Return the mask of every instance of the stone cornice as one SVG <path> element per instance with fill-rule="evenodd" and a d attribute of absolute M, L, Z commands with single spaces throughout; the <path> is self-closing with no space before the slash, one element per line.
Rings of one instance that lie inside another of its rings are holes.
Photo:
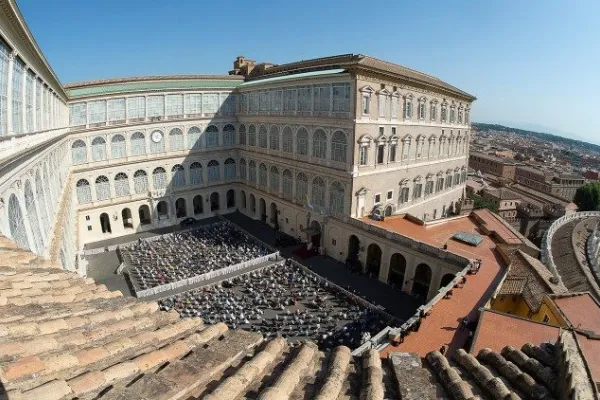
<path fill-rule="evenodd" d="M 66 89 L 70 89 L 91 86 L 95 86 L 107 84 L 114 84 L 134 82 L 164 81 L 175 80 L 221 80 L 242 81 L 244 80 L 242 76 L 228 75 L 160 75 L 156 76 L 143 76 L 131 77 L 113 78 L 69 83 L 62 86 Z"/>
<path fill-rule="evenodd" d="M 67 96 L 62 87 L 60 81 L 48 62 L 32 34 L 27 26 L 15 0 L 0 0 L 0 12 L 10 25 L 16 35 L 16 39 L 20 40 L 19 47 L 20 53 L 26 50 L 31 59 L 26 61 L 32 62 L 38 60 L 38 67 L 43 67 L 45 71 L 38 70 L 37 73 L 45 75 L 55 81 L 53 82 L 45 82 L 50 84 L 53 90 L 66 102 Z"/>

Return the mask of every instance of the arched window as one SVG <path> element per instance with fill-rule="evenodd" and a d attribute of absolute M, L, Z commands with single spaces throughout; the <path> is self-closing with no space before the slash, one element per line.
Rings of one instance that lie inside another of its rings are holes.
<path fill-rule="evenodd" d="M 235 192 L 233 189 L 229 189 L 226 193 L 226 207 L 229 208 L 235 207 Z"/>
<path fill-rule="evenodd" d="M 167 182 L 167 178 L 165 169 L 161 167 L 158 167 L 154 169 L 153 174 L 153 188 L 156 189 L 162 189 L 166 188 Z"/>
<path fill-rule="evenodd" d="M 117 173 L 114 179 L 115 181 L 114 186 L 115 184 L 115 193 L 116 197 L 126 196 L 130 194 L 130 190 L 128 176 L 124 173 Z"/>
<path fill-rule="evenodd" d="M 279 191 L 279 172 L 277 168 L 278 167 L 272 166 L 270 170 L 270 189 L 276 193 L 280 192 Z"/>
<path fill-rule="evenodd" d="M 86 143 L 82 140 L 77 140 L 73 142 L 71 150 L 72 150 L 72 162 L 74 165 L 81 164 L 87 162 L 87 152 Z"/>
<path fill-rule="evenodd" d="M 148 205 L 143 205 L 139 207 L 138 212 L 139 217 L 141 226 L 142 225 L 147 225 L 151 223 L 151 218 L 150 209 Z"/>
<path fill-rule="evenodd" d="M 284 170 L 282 174 L 283 196 L 287 198 L 291 198 L 293 194 L 293 178 L 291 172 L 287 169 L 285 170 Z"/>
<path fill-rule="evenodd" d="M 218 139 L 219 130 L 218 130 L 217 126 L 213 125 L 210 125 L 206 130 L 206 145 L 208 148 L 217 147 L 219 146 Z"/>
<path fill-rule="evenodd" d="M 226 180 L 231 180 L 236 178 L 236 165 L 235 160 L 231 159 L 233 158 L 229 158 L 225 160 L 224 165 L 224 176 Z"/>
<path fill-rule="evenodd" d="M 36 195 L 37 203 L 40 209 L 40 214 L 43 226 L 44 237 L 46 237 L 50 229 L 49 219 L 48 215 L 48 211 L 46 208 L 46 197 L 44 193 L 44 189 L 42 185 L 41 175 L 38 169 L 35 176 L 35 191 Z M 89 195 L 90 200 L 87 202 L 91 201 L 91 192 Z M 89 182 L 88 184 L 88 192 L 89 190 Z"/>
<path fill-rule="evenodd" d="M 83 204 L 88 203 L 92 201 L 91 192 L 91 188 L 89 182 L 85 179 L 79 179 L 76 185 L 76 189 L 78 202 L 79 204 Z"/>
<path fill-rule="evenodd" d="M 269 139 L 269 148 L 272 150 L 279 150 L 279 128 L 276 126 L 272 126 L 270 130 Z"/>
<path fill-rule="evenodd" d="M 40 227 L 40 223 L 38 218 L 34 195 L 29 180 L 26 180 L 24 187 L 25 208 L 27 214 L 35 248 L 37 253 L 43 252 L 44 247 L 42 235 Z"/>
<path fill-rule="evenodd" d="M 198 215 L 203 213 L 203 197 L 200 195 L 198 195 L 193 198 L 193 203 L 194 215 Z"/>
<path fill-rule="evenodd" d="M 220 197 L 218 192 L 213 192 L 210 196 L 211 211 L 218 211 L 220 208 Z"/>
<path fill-rule="evenodd" d="M 246 145 L 247 141 L 246 133 L 246 129 L 245 125 L 241 124 L 239 127 L 239 144 L 242 145 Z"/>
<path fill-rule="evenodd" d="M 186 206 L 186 202 L 184 198 L 180 198 L 178 199 L 177 199 L 175 204 L 176 218 L 183 218 L 187 216 Z"/>
<path fill-rule="evenodd" d="M 106 151 L 106 141 L 101 137 L 97 137 L 92 140 L 92 157 L 93 161 L 99 161 L 106 160 L 107 156 Z"/>
<path fill-rule="evenodd" d="M 263 125 L 261 125 L 259 129 L 258 138 L 258 146 L 262 148 L 267 148 L 267 128 Z"/>
<path fill-rule="evenodd" d="M 203 180 L 202 177 L 202 165 L 198 162 L 193 162 L 190 166 L 190 183 L 193 185 L 201 184 Z"/>
<path fill-rule="evenodd" d="M 282 148 L 284 152 L 291 153 L 293 152 L 293 134 L 291 128 L 287 125 L 283 130 L 283 144 Z"/>
<path fill-rule="evenodd" d="M 305 174 L 301 172 L 297 174 L 296 181 L 296 199 L 303 204 L 306 202 L 307 198 L 308 180 Z"/>
<path fill-rule="evenodd" d="M 312 153 L 313 157 L 325 159 L 327 150 L 327 136 L 325 132 L 320 129 L 316 129 L 313 135 L 313 149 Z"/>
<path fill-rule="evenodd" d="M 149 192 L 148 191 L 148 180 L 147 173 L 143 170 L 137 170 L 134 174 L 134 187 L 135 193 L 140 194 Z"/>
<path fill-rule="evenodd" d="M 191 149 L 197 149 L 201 147 L 201 129 L 195 126 L 191 127 L 188 131 L 188 148 Z"/>
<path fill-rule="evenodd" d="M 331 184 L 329 192 L 330 192 L 330 207 L 333 212 L 340 213 L 344 212 L 345 193 L 344 186 L 340 183 L 336 181 Z"/>
<path fill-rule="evenodd" d="M 259 178 L 258 182 L 260 187 L 266 188 L 267 186 L 267 169 L 265 164 L 261 163 L 259 167 L 259 174 L 258 178 Z"/>
<path fill-rule="evenodd" d="M 97 177 L 95 182 L 96 198 L 99 201 L 108 199 L 111 197 L 109 180 L 106 176 L 102 175 Z"/>
<path fill-rule="evenodd" d="M 332 135 L 331 144 L 331 159 L 336 162 L 347 163 L 347 138 L 345 133 L 341 131 L 337 131 Z"/>
<path fill-rule="evenodd" d="M 11 194 L 9 200 L 8 205 L 9 227 L 12 238 L 18 246 L 24 249 L 30 249 L 29 243 L 26 231 L 25 223 L 20 205 L 18 200 L 15 194 Z"/>
<path fill-rule="evenodd" d="M 135 132 L 131 137 L 131 155 L 134 156 L 145 155 L 146 153 L 146 147 L 145 138 L 144 134 L 140 132 Z"/>
<path fill-rule="evenodd" d="M 325 206 L 325 183 L 322 178 L 318 177 L 314 177 L 312 185 L 312 203 L 318 206 L 323 207 Z"/>
<path fill-rule="evenodd" d="M 177 164 L 172 167 L 172 183 L 174 187 L 181 187 L 185 186 L 185 172 L 184 168 L 181 164 Z"/>
<path fill-rule="evenodd" d="M 126 157 L 126 145 L 125 138 L 122 134 L 117 134 L 112 137 L 111 142 L 111 158 L 116 159 Z"/>
<path fill-rule="evenodd" d="M 248 129 L 248 145 L 251 146 L 256 146 L 256 128 L 254 125 L 250 125 Z"/>
<path fill-rule="evenodd" d="M 296 151 L 298 155 L 308 155 L 308 131 L 304 128 L 302 127 L 298 129 L 296 136 Z"/>
<path fill-rule="evenodd" d="M 248 180 L 250 183 L 255 184 L 257 175 L 256 166 L 255 162 L 252 159 L 249 163 L 249 167 Z"/>
<path fill-rule="evenodd" d="M 182 130 L 178 128 L 175 128 L 170 131 L 169 136 L 169 146 L 171 151 L 177 151 L 182 150 L 184 149 L 184 145 L 183 134 Z"/>
<path fill-rule="evenodd" d="M 154 130 L 151 135 L 151 139 L 155 136 L 160 137 L 160 140 L 157 141 L 153 140 L 150 141 L 150 153 L 153 154 L 161 153 L 165 151 L 165 139 L 164 139 L 162 131 L 158 130 Z"/>
<path fill-rule="evenodd" d="M 164 220 L 169 218 L 169 210 L 168 203 L 165 201 L 160 201 L 157 205 L 157 209 L 158 219 L 160 220 Z"/>
<path fill-rule="evenodd" d="M 219 181 L 220 178 L 219 173 L 219 163 L 215 160 L 211 160 L 208 164 L 208 182 L 214 182 Z"/>
<path fill-rule="evenodd" d="M 241 158 L 240 161 L 240 165 L 239 169 L 240 173 L 240 177 L 242 180 L 246 180 L 247 178 L 247 167 L 246 162 L 244 158 Z"/>
<path fill-rule="evenodd" d="M 228 124 L 224 126 L 223 131 L 223 146 L 230 147 L 231 147 L 236 143 L 235 138 L 235 128 L 232 124 Z"/>

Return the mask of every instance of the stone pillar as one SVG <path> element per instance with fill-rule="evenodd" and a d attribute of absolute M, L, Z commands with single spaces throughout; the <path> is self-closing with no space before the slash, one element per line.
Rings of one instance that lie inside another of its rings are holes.
<path fill-rule="evenodd" d="M 38 76 L 34 75 L 33 81 L 32 94 L 32 130 L 34 131 L 38 131 L 37 110 L 37 86 L 38 88 L 37 82 Z"/>
<path fill-rule="evenodd" d="M 429 301 L 434 297 L 436 296 L 440 287 L 441 280 L 443 276 L 445 273 L 443 269 L 439 267 L 432 271 L 432 276 L 427 297 L 427 301 Z"/>
<path fill-rule="evenodd" d="M 384 245 L 382 249 L 381 263 L 379 276 L 379 280 L 382 282 L 387 283 L 389 272 L 391 251 L 389 246 L 388 245 Z"/>
<path fill-rule="evenodd" d="M 416 261 L 414 260 L 414 256 L 410 255 L 405 255 L 406 261 L 406 268 L 404 277 L 404 281 L 402 289 L 405 292 L 411 294 L 416 270 Z"/>
<path fill-rule="evenodd" d="M 26 101 L 27 87 L 26 82 L 27 84 L 28 66 L 23 64 L 23 70 L 21 79 L 21 83 L 22 93 L 21 92 L 22 112 L 20 117 L 21 119 L 21 125 L 22 129 L 21 130 L 23 133 L 30 132 L 27 128 L 27 106 Z"/>

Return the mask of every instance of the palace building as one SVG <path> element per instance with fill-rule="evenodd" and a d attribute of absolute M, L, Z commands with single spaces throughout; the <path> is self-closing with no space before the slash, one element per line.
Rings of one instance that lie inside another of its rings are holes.
<path fill-rule="evenodd" d="M 232 71 L 221 76 L 152 76 L 61 84 L 28 29 L 14 1 L 4 1 L 0 47 L 1 119 L 0 156 L 9 162 L 0 179 L 0 195 L 3 202 L 1 230 L 22 247 L 60 261 L 65 268 L 84 271 L 76 256 L 86 244 L 177 224 L 186 217 L 203 218 L 238 211 L 306 241 L 343 262 L 354 255 L 348 240 L 354 230 L 361 231 L 358 219 L 371 215 L 378 217 L 406 213 L 427 222 L 456 214 L 464 197 L 468 158 L 470 111 L 473 96 L 432 76 L 357 53 L 277 65 L 236 57 Z M 387 261 L 375 261 L 378 271 Z M 367 263 L 366 251 L 361 262 Z"/>

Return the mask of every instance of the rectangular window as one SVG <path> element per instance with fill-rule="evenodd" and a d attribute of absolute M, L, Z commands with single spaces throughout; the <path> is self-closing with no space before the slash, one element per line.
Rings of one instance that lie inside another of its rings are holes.
<path fill-rule="evenodd" d="M 88 225 L 87 228 L 88 231 L 92 231 L 92 226 Z"/>
<path fill-rule="evenodd" d="M 391 190 L 387 192 L 387 200 L 391 200 L 393 197 L 393 191 Z"/>
<path fill-rule="evenodd" d="M 141 96 L 134 97 L 127 97 L 127 119 L 132 120 L 137 120 L 145 118 L 145 97 Z"/>
<path fill-rule="evenodd" d="M 331 90 L 331 86 L 315 86 L 314 89 L 314 100 L 313 98 L 314 106 L 314 111 L 319 112 L 329 112 L 331 107 L 330 98 Z"/>
<path fill-rule="evenodd" d="M 73 103 L 69 105 L 70 117 L 70 127 L 85 126 L 86 124 L 86 114 L 87 108 L 86 103 L 82 102 L 83 103 Z"/>
<path fill-rule="evenodd" d="M 227 115 L 234 115 L 236 108 L 236 95 L 232 93 L 220 93 L 220 108 L 219 113 Z"/>
<path fill-rule="evenodd" d="M 370 96 L 368 95 L 363 95 L 362 100 L 362 111 L 364 115 L 370 115 Z"/>
<path fill-rule="evenodd" d="M 283 110 L 286 112 L 292 112 L 296 111 L 296 106 L 297 90 L 295 89 L 286 89 L 284 92 L 284 99 Z"/>
<path fill-rule="evenodd" d="M 392 97 L 391 115 L 392 119 L 397 119 L 398 117 L 399 101 L 399 97 L 395 96 Z"/>
<path fill-rule="evenodd" d="M 36 83 L 36 130 L 41 130 L 42 128 L 42 92 L 43 86 L 42 81 L 38 79 Z M 1 84 L 1 80 L 4 79 L 0 77 L 0 86 Z M 84 116 L 85 120 L 86 116 Z M 85 126 L 85 121 L 84 124 Z"/>
<path fill-rule="evenodd" d="M 252 92 L 254 93 L 250 93 L 249 111 L 252 112 L 258 112 L 259 108 L 259 97 L 258 92 Z"/>
<path fill-rule="evenodd" d="M 385 127 L 379 127 L 379 135 L 382 136 L 384 135 L 385 131 Z"/>
<path fill-rule="evenodd" d="M 302 87 L 298 89 L 298 111 L 306 112 L 311 111 L 311 88 L 309 87 Z"/>
<path fill-rule="evenodd" d="M 383 164 L 385 159 L 384 157 L 385 145 L 380 145 L 378 146 L 377 157 L 377 163 L 379 164 Z"/>
<path fill-rule="evenodd" d="M 259 92 L 259 111 L 264 112 L 269 111 L 269 93 L 265 91 L 261 91 L 263 92 Z"/>
<path fill-rule="evenodd" d="M 360 147 L 359 150 L 359 161 L 360 165 L 367 165 L 368 159 L 368 147 Z"/>
<path fill-rule="evenodd" d="M 86 221 L 89 221 L 90 220 L 90 216 L 88 215 L 86 215 L 85 218 Z"/>
<path fill-rule="evenodd" d="M 282 110 L 282 90 L 277 90 L 272 92 L 271 93 L 271 111 L 277 111 L 277 112 Z"/>
<path fill-rule="evenodd" d="M 185 106 L 184 110 L 185 114 L 189 116 L 198 115 L 202 113 L 202 94 L 198 93 L 193 93 L 191 94 L 185 94 L 184 102 Z"/>
<path fill-rule="evenodd" d="M 419 119 L 421 120 L 425 119 L 426 112 L 425 107 L 425 103 L 420 103 L 419 106 Z"/>
<path fill-rule="evenodd" d="M 160 117 L 164 116 L 164 96 L 148 96 L 147 101 L 147 113 L 148 117 Z"/>
<path fill-rule="evenodd" d="M 22 75 L 24 72 L 24 64 L 18 57 L 14 59 L 12 82 L 12 101 L 13 133 L 23 133 L 23 128 L 21 119 L 23 111 L 22 93 L 23 89 L 22 84 Z"/>
<path fill-rule="evenodd" d="M 119 98 L 115 99 L 111 99 L 107 101 L 107 118 L 109 122 L 114 121 L 125 121 L 126 117 L 125 116 L 125 98 Z"/>
<path fill-rule="evenodd" d="M 545 324 L 549 323 L 550 319 L 548 315 L 546 314 L 544 314 L 543 321 L 541 321 Z"/>
<path fill-rule="evenodd" d="M 391 132 L 392 136 L 396 136 L 396 127 L 392 127 L 391 130 Z"/>
<path fill-rule="evenodd" d="M 430 119 L 433 121 L 435 121 L 437 117 L 437 107 L 435 103 L 431 103 L 430 108 Z"/>
<path fill-rule="evenodd" d="M 380 95 L 379 96 L 379 117 L 381 118 L 385 118 L 386 114 L 387 102 L 387 96 L 383 94 L 382 94 Z"/>
<path fill-rule="evenodd" d="M 390 149 L 389 160 L 390 162 L 394 162 L 396 161 L 396 157 L 397 145 L 395 144 L 391 144 Z"/>
<path fill-rule="evenodd" d="M 183 95 L 167 95 L 165 100 L 166 104 L 166 116 L 183 116 Z"/>
<path fill-rule="evenodd" d="M 34 94 L 33 94 L 35 83 L 35 76 L 32 71 L 28 70 L 26 78 L 26 86 L 25 90 L 26 96 L 26 101 L 25 105 L 26 111 L 26 126 L 25 128 L 26 132 L 33 132 L 34 130 L 33 122 L 34 110 L 33 104 Z"/>
<path fill-rule="evenodd" d="M 89 124 L 98 124 L 106 122 L 106 100 L 99 100 L 97 101 L 90 101 L 88 104 L 88 112 Z"/>
<path fill-rule="evenodd" d="M 247 113 L 248 109 L 248 94 L 244 93 L 242 95 L 241 93 L 240 106 L 240 112 L 245 113 Z"/>
<path fill-rule="evenodd" d="M 350 84 L 342 84 L 340 85 L 333 85 L 333 112 L 350 112 Z"/>
<path fill-rule="evenodd" d="M 379 204 L 381 201 L 381 194 L 376 194 L 375 197 L 375 204 Z"/>
<path fill-rule="evenodd" d="M 214 114 L 218 112 L 219 100 L 219 95 L 216 93 L 211 93 L 207 94 L 203 94 L 202 98 L 203 102 L 202 103 L 202 109 L 204 114 Z"/>

